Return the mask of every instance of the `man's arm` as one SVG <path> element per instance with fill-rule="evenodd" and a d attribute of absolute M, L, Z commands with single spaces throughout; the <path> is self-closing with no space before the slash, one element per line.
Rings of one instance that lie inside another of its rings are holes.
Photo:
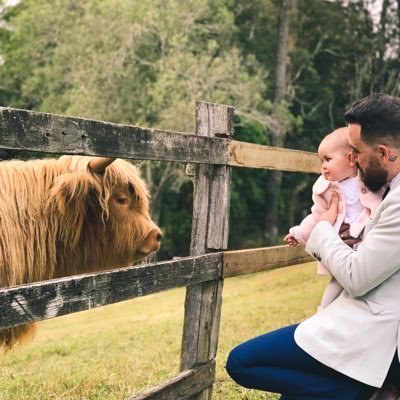
<path fill-rule="evenodd" d="M 371 229 L 355 251 L 345 244 L 331 226 L 335 219 L 335 203 L 327 212 L 322 214 L 319 222 L 313 230 L 307 243 L 306 250 L 324 264 L 346 291 L 354 297 L 361 296 L 380 284 L 400 269 L 400 191 L 386 200 L 385 207 L 375 225 Z"/>

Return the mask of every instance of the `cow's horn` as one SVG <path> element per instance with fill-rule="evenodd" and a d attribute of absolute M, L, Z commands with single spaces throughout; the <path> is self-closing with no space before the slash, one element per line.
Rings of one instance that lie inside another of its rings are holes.
<path fill-rule="evenodd" d="M 110 165 L 115 159 L 116 158 L 101 157 L 97 157 L 92 159 L 91 159 L 89 163 L 89 169 L 93 172 L 95 172 L 100 173 L 104 171 L 106 167 Z"/>

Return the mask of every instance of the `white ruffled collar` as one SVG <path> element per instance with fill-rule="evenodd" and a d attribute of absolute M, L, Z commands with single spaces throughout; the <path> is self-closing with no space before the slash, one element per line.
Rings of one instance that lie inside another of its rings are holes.
<path fill-rule="evenodd" d="M 356 175 L 355 177 L 349 178 L 339 182 L 340 187 L 343 193 L 347 204 L 353 204 L 358 201 L 359 201 L 359 195 L 358 178 Z"/>

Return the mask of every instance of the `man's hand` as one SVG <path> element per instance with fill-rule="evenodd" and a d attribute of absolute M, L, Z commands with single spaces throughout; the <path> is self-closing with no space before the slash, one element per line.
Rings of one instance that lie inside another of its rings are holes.
<path fill-rule="evenodd" d="M 337 192 L 334 192 L 332 196 L 331 203 L 329 209 L 321 214 L 319 217 L 317 222 L 326 221 L 330 223 L 333 226 L 337 218 L 338 213 L 339 195 Z"/>
<path fill-rule="evenodd" d="M 356 243 L 360 242 L 360 238 L 353 238 L 350 234 L 350 225 L 345 223 L 343 223 L 340 228 L 339 231 L 339 235 L 341 239 L 342 239 L 344 243 L 351 247 L 353 247 Z"/>
<path fill-rule="evenodd" d="M 328 222 L 333 226 L 335 222 L 338 214 L 339 196 L 337 192 L 333 192 L 331 203 L 329 209 L 321 214 L 317 222 L 324 221 Z M 339 235 L 343 242 L 352 248 L 356 243 L 360 242 L 360 239 L 351 237 L 349 229 L 351 227 L 347 224 L 342 224 L 339 231 Z"/>

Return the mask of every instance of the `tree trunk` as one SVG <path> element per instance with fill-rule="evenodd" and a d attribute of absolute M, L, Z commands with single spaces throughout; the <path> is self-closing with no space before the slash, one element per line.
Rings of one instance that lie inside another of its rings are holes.
<path fill-rule="evenodd" d="M 277 47 L 277 51 L 276 55 L 277 61 L 275 76 L 274 102 L 278 103 L 283 100 L 284 100 L 286 92 L 286 73 L 287 67 L 288 47 L 289 35 L 290 13 L 291 0 L 281 0 L 279 13 L 278 24 Z"/>
<path fill-rule="evenodd" d="M 280 102 L 284 101 L 286 96 L 287 80 L 287 66 L 288 50 L 291 0 L 281 0 L 278 21 L 277 50 L 276 57 L 277 61 L 275 77 L 274 100 L 275 105 L 278 107 Z M 266 210 L 264 234 L 264 240 L 266 245 L 273 245 L 276 241 L 278 230 L 277 224 L 278 220 L 278 211 L 280 191 L 282 176 L 282 171 L 269 171 L 266 181 L 266 193 L 268 206 Z M 270 133 L 271 146 L 283 147 L 287 133 L 284 120 L 280 123 L 281 129 L 275 131 Z"/>
<path fill-rule="evenodd" d="M 397 0 L 397 28 L 398 26 L 397 31 L 398 38 L 400 35 L 400 28 L 399 30 L 400 22 L 400 0 Z"/>
<path fill-rule="evenodd" d="M 385 81 L 384 83 L 386 67 L 385 64 L 385 57 L 387 41 L 388 15 L 389 11 L 390 1 L 388 0 L 383 0 L 381 13 L 380 15 L 379 30 L 377 34 L 377 47 L 378 55 L 376 73 L 376 81 L 374 91 L 380 92 L 384 90 Z"/>

